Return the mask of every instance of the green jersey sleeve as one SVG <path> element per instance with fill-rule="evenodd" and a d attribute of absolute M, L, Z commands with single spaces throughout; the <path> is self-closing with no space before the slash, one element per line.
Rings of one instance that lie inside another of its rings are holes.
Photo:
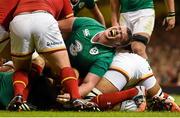
<path fill-rule="evenodd" d="M 96 61 L 91 67 L 89 71 L 90 72 L 99 76 L 99 77 L 103 77 L 104 73 L 105 74 L 109 67 L 112 61 L 112 58 L 114 57 L 104 57 L 106 58 L 102 58 Z"/>

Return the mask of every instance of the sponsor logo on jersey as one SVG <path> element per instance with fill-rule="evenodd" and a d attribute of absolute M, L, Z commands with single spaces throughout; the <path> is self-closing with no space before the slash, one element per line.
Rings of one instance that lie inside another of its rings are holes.
<path fill-rule="evenodd" d="M 51 46 L 63 44 L 63 42 L 61 41 L 59 42 L 47 42 L 46 46 L 47 44 L 47 46 Z"/>
<path fill-rule="evenodd" d="M 95 55 L 99 54 L 99 51 L 97 47 L 92 47 L 94 48 L 91 48 L 89 52 L 91 55 Z"/>
<path fill-rule="evenodd" d="M 76 39 L 74 44 L 72 43 L 69 48 L 70 54 L 73 56 L 77 56 L 78 52 L 82 51 L 83 47 L 81 43 L 77 40 Z"/>
<path fill-rule="evenodd" d="M 90 35 L 90 33 L 88 29 L 84 29 L 83 32 L 84 36 L 86 37 Z"/>

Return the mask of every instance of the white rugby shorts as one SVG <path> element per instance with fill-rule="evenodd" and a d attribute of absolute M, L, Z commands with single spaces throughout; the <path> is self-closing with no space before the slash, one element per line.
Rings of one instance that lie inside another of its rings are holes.
<path fill-rule="evenodd" d="M 132 34 L 143 33 L 145 33 L 149 35 L 150 37 L 151 35 L 154 27 L 155 17 L 155 13 L 154 9 L 144 9 L 136 11 L 135 11 L 123 13 L 120 14 L 120 24 L 124 26 L 127 26 L 132 32 Z"/>
<path fill-rule="evenodd" d="M 58 26 L 58 22 L 56 21 L 52 15 L 46 12 L 36 12 L 28 13 L 30 12 L 26 13 L 23 13 L 16 16 L 14 18 L 10 24 L 10 28 L 11 46 L 11 52 L 13 56 L 24 56 L 30 54 L 32 54 L 35 50 L 39 53 L 48 52 L 53 51 L 66 49 L 61 33 Z"/>
<path fill-rule="evenodd" d="M 128 82 L 126 86 L 127 87 L 136 85 L 140 81 L 153 76 L 153 74 L 152 70 L 150 66 L 146 60 L 147 59 L 145 59 L 138 55 L 133 53 L 117 53 L 113 59 L 112 63 L 108 71 L 105 73 L 104 78 L 105 78 L 111 82 L 119 91 L 121 87 L 122 89 L 121 82 L 121 76 L 118 76 L 118 72 L 119 73 L 125 76 Z M 113 70 L 115 71 L 112 71 Z"/>

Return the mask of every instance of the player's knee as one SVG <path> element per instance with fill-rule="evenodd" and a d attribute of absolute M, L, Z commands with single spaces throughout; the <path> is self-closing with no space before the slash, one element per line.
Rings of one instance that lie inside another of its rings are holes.
<path fill-rule="evenodd" d="M 133 52 L 138 53 L 144 53 L 145 52 L 145 48 L 142 46 L 140 45 L 142 44 L 137 43 L 134 45 L 132 45 L 132 48 Z"/>
<path fill-rule="evenodd" d="M 149 97 L 157 96 L 161 96 L 162 94 L 162 90 L 160 86 L 156 80 L 157 79 L 153 76 L 154 77 L 151 77 L 147 79 L 142 82 L 142 85 L 145 86 L 146 89 Z"/>
<path fill-rule="evenodd" d="M 154 96 L 159 97 L 163 97 L 163 93 L 161 88 L 159 84 L 156 82 L 156 84 L 151 88 L 147 91 L 150 97 L 156 97 Z"/>
<path fill-rule="evenodd" d="M 149 41 L 149 37 L 144 35 L 139 34 L 135 34 L 131 37 L 134 38 L 131 40 L 140 42 L 146 46 L 147 45 Z"/>

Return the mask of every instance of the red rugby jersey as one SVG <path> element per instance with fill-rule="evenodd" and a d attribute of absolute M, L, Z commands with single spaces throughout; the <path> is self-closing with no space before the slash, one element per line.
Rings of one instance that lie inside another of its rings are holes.
<path fill-rule="evenodd" d="M 7 30 L 9 26 L 9 22 L 12 20 L 15 9 L 19 0 L 0 0 L 0 23 L 2 26 L 6 28 L 6 30 Z"/>
<path fill-rule="evenodd" d="M 73 12 L 72 7 L 69 0 L 20 0 L 20 1 L 17 8 L 15 12 L 15 15 L 25 12 L 31 12 L 39 10 L 43 10 L 48 12 L 52 14 L 56 19 L 57 20 L 59 20 L 61 18 L 67 18 L 73 16 Z"/>

